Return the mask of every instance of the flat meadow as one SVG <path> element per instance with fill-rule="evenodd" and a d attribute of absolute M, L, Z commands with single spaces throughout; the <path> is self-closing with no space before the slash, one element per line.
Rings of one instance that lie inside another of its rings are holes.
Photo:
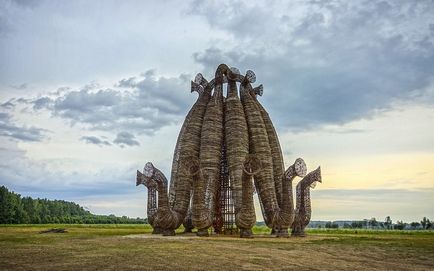
<path fill-rule="evenodd" d="M 312 229 L 307 231 L 307 238 L 277 238 L 269 236 L 269 229 L 265 227 L 254 227 L 256 236 L 252 239 L 241 239 L 236 236 L 223 236 L 197 237 L 193 234 L 182 234 L 182 228 L 177 236 L 166 237 L 151 234 L 152 228 L 148 225 L 79 225 L 54 224 L 50 225 L 0 225 L 0 270 L 375 270 L 434 270 L 434 231 L 361 230 L 349 229 Z M 64 228 L 67 233 L 50 233 L 43 234 L 39 232 L 52 228 Z"/>

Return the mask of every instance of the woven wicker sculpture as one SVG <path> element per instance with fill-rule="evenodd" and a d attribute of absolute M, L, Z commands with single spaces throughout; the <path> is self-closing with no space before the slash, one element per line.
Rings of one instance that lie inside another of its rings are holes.
<path fill-rule="evenodd" d="M 308 225 L 310 220 L 311 216 L 310 188 L 314 188 L 316 186 L 316 182 L 322 182 L 321 177 L 321 171 L 319 166 L 317 169 L 311 172 L 302 179 L 298 184 L 296 188 L 296 206 L 295 217 L 294 221 L 292 225 L 292 236 L 305 236 L 304 228 Z"/>
<path fill-rule="evenodd" d="M 272 234 L 279 236 L 288 236 L 288 228 L 293 226 L 293 234 L 300 235 L 310 218 L 310 201 L 308 188 L 310 184 L 321 180 L 319 170 L 310 173 L 297 185 L 297 209 L 295 215 L 292 191 L 292 181 L 297 176 L 302 177 L 306 175 L 306 166 L 303 160 L 299 158 L 285 172 L 282 153 L 278 137 L 269 115 L 257 99 L 257 95 L 262 96 L 263 86 L 254 88 L 250 85 L 257 79 L 253 71 L 248 71 L 244 77 L 237 69 L 222 64 L 217 67 L 214 79 L 208 82 L 199 73 L 192 84 L 192 91 L 199 92 L 199 97 L 187 115 L 177 140 L 172 165 L 170 188 L 164 175 L 149 162 L 145 166 L 143 174 L 137 171 L 137 185 L 144 184 L 148 189 L 148 219 L 155 232 L 165 235 L 173 235 L 175 231 L 183 222 L 187 232 L 196 227 L 198 236 L 207 236 L 212 225 L 218 233 L 223 222 L 229 218 L 221 216 L 222 195 L 230 195 L 230 199 L 233 204 L 234 216 L 233 221 L 239 230 L 241 237 L 252 237 L 252 228 L 256 221 L 253 195 L 256 188 L 261 206 L 263 216 L 267 226 L 273 229 Z M 294 215 L 298 226 L 294 234 Z M 226 186 L 230 189 L 229 193 L 220 190 Z M 222 94 L 227 83 L 227 96 Z M 237 85 L 239 83 L 239 95 Z"/>
<path fill-rule="evenodd" d="M 136 185 L 138 185 L 142 184 L 146 186 L 148 190 L 148 194 L 147 211 L 148 222 L 153 226 L 153 233 L 158 234 L 156 233 L 161 233 L 160 229 L 156 226 L 154 222 L 157 211 L 158 206 L 157 205 L 157 183 L 153 181 L 153 180 L 149 178 L 145 178 L 145 177 L 141 172 L 137 171 L 137 174 Z"/>

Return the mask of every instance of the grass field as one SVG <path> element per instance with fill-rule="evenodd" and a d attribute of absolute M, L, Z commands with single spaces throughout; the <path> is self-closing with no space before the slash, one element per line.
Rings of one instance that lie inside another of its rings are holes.
<path fill-rule="evenodd" d="M 388 231 L 350 230 L 310 230 L 307 238 L 272 238 L 262 235 L 252 239 L 241 239 L 236 237 L 220 236 L 201 238 L 191 235 L 180 234 L 174 237 L 165 237 L 150 234 L 151 228 L 145 225 L 0 225 L 0 270 L 375 270 L 434 270 L 434 231 Z M 38 232 L 52 228 L 64 228 L 69 232 L 41 234 Z M 269 231 L 265 228 L 255 228 L 255 233 L 264 234 Z"/>

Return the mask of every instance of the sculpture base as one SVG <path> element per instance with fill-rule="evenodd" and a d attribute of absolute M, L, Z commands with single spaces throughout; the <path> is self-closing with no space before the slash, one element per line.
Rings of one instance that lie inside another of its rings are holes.
<path fill-rule="evenodd" d="M 206 228 L 202 229 L 198 229 L 197 234 L 197 236 L 204 237 L 208 237 L 209 235 L 208 229 Z"/>
<path fill-rule="evenodd" d="M 163 236 L 175 236 L 175 230 L 169 229 L 165 230 L 163 230 L 162 233 Z"/>
<path fill-rule="evenodd" d="M 305 230 L 292 230 L 291 235 L 291 236 L 296 237 L 305 237 L 306 235 L 304 231 Z"/>
<path fill-rule="evenodd" d="M 253 233 L 251 229 L 240 229 L 240 238 L 253 238 Z"/>
<path fill-rule="evenodd" d="M 152 235 L 153 234 L 161 234 L 162 232 L 162 230 L 160 228 L 156 227 L 154 228 L 153 229 Z"/>
<path fill-rule="evenodd" d="M 192 233 L 192 228 L 185 228 L 184 231 L 184 233 Z"/>
<path fill-rule="evenodd" d="M 281 230 L 276 230 L 276 237 L 283 238 L 288 238 L 289 236 L 288 229 L 279 229 Z"/>

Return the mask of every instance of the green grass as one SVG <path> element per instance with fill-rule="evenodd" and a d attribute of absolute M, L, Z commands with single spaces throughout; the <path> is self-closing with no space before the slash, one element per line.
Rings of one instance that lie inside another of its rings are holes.
<path fill-rule="evenodd" d="M 434 231 L 386 231 L 364 230 L 336 229 L 311 229 L 307 231 L 308 238 L 283 238 L 257 237 L 253 239 L 241 239 L 235 236 L 214 236 L 206 238 L 198 238 L 193 235 L 179 234 L 175 237 L 165 237 L 150 234 L 152 230 L 149 225 L 113 225 L 83 225 L 50 224 L 46 225 L 0 225 L 0 270 L 97 270 L 101 269 L 116 270 L 266 270 L 274 269 L 279 270 L 374 270 L 434 270 L 433 260 L 434 256 Z M 69 232 L 41 234 L 38 232 L 52 228 L 64 228 Z M 271 231 L 265 227 L 255 227 L 254 232 L 263 236 Z"/>
<path fill-rule="evenodd" d="M 432 230 L 391 230 L 369 229 L 333 229 L 321 228 L 319 229 L 307 229 L 308 234 L 309 233 L 322 234 L 372 234 L 376 235 L 378 234 L 385 235 L 389 234 L 396 235 L 434 235 L 434 231 Z"/>

